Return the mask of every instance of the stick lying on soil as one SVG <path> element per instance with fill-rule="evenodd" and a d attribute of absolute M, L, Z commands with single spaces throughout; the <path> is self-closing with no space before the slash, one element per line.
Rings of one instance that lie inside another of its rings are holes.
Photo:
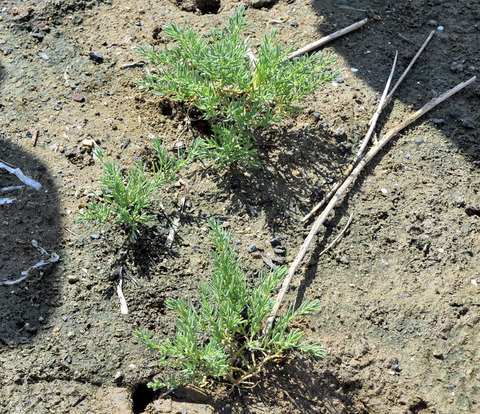
<path fill-rule="evenodd" d="M 365 137 L 361 147 L 354 160 L 347 169 L 344 176 L 348 177 L 351 173 L 356 165 L 360 160 L 363 155 L 364 150 L 372 132 L 378 119 L 377 113 L 378 111 L 378 116 L 382 110 L 390 100 L 394 92 L 405 78 L 409 71 L 433 36 L 436 31 L 431 31 L 431 32 L 399 79 L 385 99 L 383 99 L 383 95 L 379 106 L 376 112 L 369 122 L 370 129 Z M 338 181 L 320 203 L 317 204 L 300 222 L 304 222 L 308 220 L 328 202 L 338 190 L 343 182 L 344 181 Z M 389 81 L 384 92 L 388 90 Z M 395 66 L 395 62 L 392 69 L 392 73 Z"/>
<path fill-rule="evenodd" d="M 318 48 L 328 43 L 333 40 L 359 28 L 365 25 L 370 19 L 366 18 L 353 24 L 345 28 L 324 37 L 319 40 L 308 45 L 298 50 L 291 54 L 288 58 L 290 60 L 309 52 Z"/>
<path fill-rule="evenodd" d="M 341 197 L 371 159 L 396 135 L 405 128 L 439 104 L 475 81 L 475 76 L 460 84 L 434 99 L 429 102 L 420 109 L 411 115 L 404 121 L 394 128 L 388 131 L 382 139 L 373 147 L 369 150 L 365 156 L 354 169 L 351 174 L 343 183 L 334 195 L 321 215 L 317 218 L 289 270 L 289 272 L 283 283 L 278 295 L 272 311 L 272 316 L 268 319 L 264 330 L 264 334 L 268 333 L 272 326 L 281 304 L 292 280 L 296 270 L 303 259 L 319 229 L 335 206 Z"/>

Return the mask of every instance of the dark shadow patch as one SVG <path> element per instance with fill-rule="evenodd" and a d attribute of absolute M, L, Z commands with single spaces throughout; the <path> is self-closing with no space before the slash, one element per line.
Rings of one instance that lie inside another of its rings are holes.
<path fill-rule="evenodd" d="M 0 205 L 0 282 L 18 280 L 26 270 L 43 260 L 47 260 L 48 256 L 42 253 L 32 244 L 34 240 L 49 253 L 55 252 L 61 256 L 60 247 L 61 232 L 60 227 L 59 201 L 56 184 L 44 164 L 32 156 L 25 153 L 4 138 L 0 140 L 0 156 L 2 161 L 22 170 L 25 175 L 29 176 L 42 184 L 42 188 L 38 191 L 26 186 L 22 189 L 6 193 L 0 193 L 0 197 L 7 197 L 15 200 L 11 203 Z M 15 285 L 0 285 L 0 345 L 14 346 L 33 341 L 36 334 L 47 321 L 52 307 L 60 306 L 56 281 L 56 268 L 60 264 L 54 263 L 30 271 L 27 279 Z M 0 188 L 23 185 L 16 176 L 0 169 Z"/>
<path fill-rule="evenodd" d="M 158 398 L 159 392 L 154 391 L 145 384 L 141 383 L 137 385 L 132 393 L 133 411 L 136 414 L 143 413 L 149 404 L 157 398 Z"/>
<path fill-rule="evenodd" d="M 220 8 L 221 4 L 220 0 L 171 0 L 173 4 L 174 4 L 180 9 L 189 12 L 196 12 L 202 14 L 217 14 Z"/>

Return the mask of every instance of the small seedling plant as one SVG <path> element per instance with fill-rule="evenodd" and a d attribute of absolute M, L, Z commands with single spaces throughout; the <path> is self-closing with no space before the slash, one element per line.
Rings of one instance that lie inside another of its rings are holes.
<path fill-rule="evenodd" d="M 157 159 L 153 164 L 153 173 L 149 173 L 142 161 L 138 161 L 127 170 L 104 155 L 99 146 L 95 147 L 93 151 L 95 156 L 103 165 L 103 175 L 100 180 L 101 186 L 101 195 L 92 194 L 92 199 L 84 211 L 80 211 L 77 216 L 77 223 L 89 223 L 93 222 L 99 225 L 110 223 L 120 226 L 127 232 L 130 242 L 135 242 L 141 226 L 147 226 L 157 215 L 150 213 L 154 195 L 162 185 L 170 183 L 175 180 L 180 169 L 187 165 L 190 160 L 190 156 L 194 156 L 196 148 L 189 149 L 189 155 L 181 154 L 176 157 L 169 153 L 159 139 L 154 139 L 152 146 Z"/>
<path fill-rule="evenodd" d="M 148 73 L 139 83 L 149 92 L 160 95 L 171 95 L 174 99 L 195 105 L 210 124 L 213 134 L 203 137 L 203 156 L 212 159 L 218 167 L 228 166 L 235 162 L 256 163 L 256 154 L 254 134 L 257 129 L 271 129 L 273 125 L 279 125 L 283 117 L 299 111 L 293 104 L 316 90 L 322 83 L 338 75 L 330 69 L 336 56 L 317 53 L 292 60 L 288 59 L 293 49 L 282 50 L 273 29 L 265 35 L 260 47 L 253 47 L 241 34 L 249 25 L 245 20 L 246 10 L 244 6 L 238 6 L 223 31 L 212 27 L 208 35 L 197 34 L 187 22 L 182 26 L 175 23 L 163 25 L 163 32 L 166 38 L 173 41 L 173 46 L 160 50 L 138 47 L 139 53 L 149 59 L 155 67 L 155 72 Z M 257 59 L 252 51 L 256 51 Z"/>
<path fill-rule="evenodd" d="M 222 228 L 216 221 L 210 220 L 210 236 L 214 246 L 211 263 L 213 267 L 211 280 L 202 286 L 199 306 L 195 306 L 191 300 L 177 299 L 167 301 L 165 305 L 176 313 L 177 331 L 175 336 L 160 343 L 141 330 L 135 333 L 147 347 L 159 353 L 161 365 L 165 366 L 167 375 L 148 384 L 155 390 L 163 388 L 170 390 L 188 384 L 205 385 L 209 378 L 227 381 L 236 386 L 245 385 L 262 371 L 269 362 L 284 357 L 289 353 L 296 352 L 315 358 L 325 357 L 325 349 L 319 344 L 305 339 L 305 333 L 299 329 L 288 327 L 295 318 L 319 312 L 320 304 L 317 300 L 306 301 L 297 307 L 293 304 L 278 317 L 272 328 L 265 336 L 262 332 L 263 321 L 272 314 L 275 291 L 286 275 L 287 269 L 282 267 L 260 274 L 254 286 L 250 287 L 244 274 L 241 269 L 242 260 L 230 246 L 230 233 Z"/>

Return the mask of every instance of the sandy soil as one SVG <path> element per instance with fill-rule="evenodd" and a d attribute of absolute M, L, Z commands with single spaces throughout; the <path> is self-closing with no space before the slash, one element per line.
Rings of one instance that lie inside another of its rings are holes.
<path fill-rule="evenodd" d="M 259 40 L 274 25 L 283 44 L 297 48 L 365 17 L 372 18 L 365 27 L 331 43 L 324 50 L 338 54 L 342 80 L 324 87 L 304 103 L 302 115 L 285 123 L 282 130 L 259 144 L 262 167 L 218 172 L 195 165 L 181 175 L 190 186 L 190 196 L 172 252 L 164 247 L 169 222 L 163 213 L 130 249 L 116 228 L 87 228 L 74 224 L 75 213 L 85 206 L 90 192 L 98 189 L 101 168 L 82 141 L 93 138 L 125 167 L 136 159 L 148 157 L 151 136 L 159 136 L 171 148 L 186 126 L 182 109 L 141 93 L 135 83 L 147 66 L 134 50 L 135 46 L 162 42 L 161 26 L 164 22 L 189 20 L 198 31 L 222 25 L 237 3 L 186 2 L 177 4 L 166 0 L 38 1 L 1 1 L 0 17 L 0 160 L 19 168 L 42 184 L 41 190 L 25 189 L 7 194 L 16 201 L 0 206 L 0 281 L 16 280 L 26 269 L 45 258 L 31 242 L 59 255 L 59 262 L 32 271 L 26 280 L 16 285 L 0 285 L 0 412 L 5 413 L 106 413 L 181 412 L 181 403 L 188 412 L 232 413 L 472 413 L 480 411 L 479 296 L 478 275 L 480 251 L 479 96 L 478 82 L 451 98 L 403 132 L 365 170 L 319 233 L 288 294 L 288 301 L 318 298 L 324 303 L 320 315 L 302 322 L 309 336 L 326 344 L 328 357 L 316 364 L 298 358 L 268 370 L 253 389 L 231 393 L 222 385 L 214 384 L 208 389 L 177 392 L 163 400 L 144 385 L 161 371 L 154 357 L 132 336 L 136 328 L 151 330 L 161 339 L 175 332 L 174 316 L 163 306 L 166 298 L 198 295 L 198 285 L 209 278 L 209 246 L 204 229 L 210 216 L 227 223 L 245 260 L 245 270 L 253 275 L 265 266 L 264 259 L 291 264 L 310 227 L 298 222 L 340 176 L 354 155 L 381 94 L 397 49 L 399 72 L 405 68 L 431 30 L 436 34 L 380 119 L 377 131 L 379 136 L 435 96 L 478 73 L 480 65 L 480 5 L 468 0 L 393 1 L 389 0 L 282 1 L 248 11 L 250 39 Z M 184 189 L 176 185 L 163 189 L 155 205 L 163 205 L 170 218 L 176 211 Z M 130 313 L 122 316 L 115 288 L 120 264 L 124 274 L 124 290 Z M 353 212 L 353 221 L 341 242 L 326 255 L 318 256 L 341 230 Z M 0 188 L 19 184 L 15 177 L 0 169 Z M 286 253 L 278 257 L 269 241 L 279 236 Z M 103 54 L 102 62 L 91 60 L 89 51 Z M 258 250 L 250 255 L 246 249 L 254 243 Z"/>

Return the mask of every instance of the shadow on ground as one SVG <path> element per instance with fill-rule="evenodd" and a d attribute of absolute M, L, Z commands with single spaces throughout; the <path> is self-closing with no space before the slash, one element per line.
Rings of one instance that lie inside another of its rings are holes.
<path fill-rule="evenodd" d="M 0 283 L 0 321 L 0 346 L 12 346 L 18 343 L 27 343 L 34 340 L 39 325 L 46 323 L 52 307 L 58 306 L 58 296 L 55 272 L 58 263 L 51 264 L 31 270 L 27 279 L 19 284 L 5 285 L 4 281 L 14 281 L 22 277 L 22 273 L 43 260 L 48 260 L 49 256 L 41 253 L 32 243 L 33 239 L 49 253 L 59 253 L 60 226 L 59 201 L 55 184 L 44 164 L 38 159 L 22 151 L 16 146 L 6 141 L 5 136 L 0 141 L 0 160 L 16 168 L 20 168 L 24 174 L 33 178 L 43 185 L 39 191 L 27 187 L 1 195 L 15 200 L 11 203 L 0 205 Z M 22 185 L 18 178 L 2 169 L 0 173 L 0 188 Z"/>

